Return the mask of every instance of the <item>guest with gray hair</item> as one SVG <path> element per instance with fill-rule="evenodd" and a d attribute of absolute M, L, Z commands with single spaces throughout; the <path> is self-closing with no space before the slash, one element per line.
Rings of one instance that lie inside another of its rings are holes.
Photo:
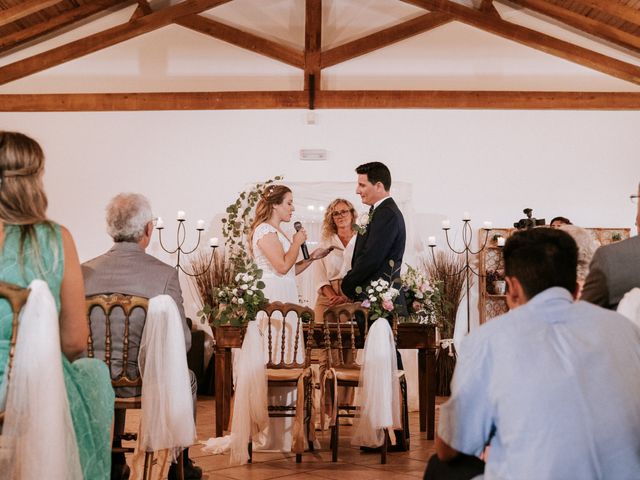
<path fill-rule="evenodd" d="M 578 247 L 577 280 L 578 287 L 577 296 L 578 300 L 581 297 L 583 285 L 589 272 L 589 266 L 593 256 L 600 245 L 598 241 L 594 238 L 588 230 L 578 226 L 570 224 L 565 224 L 558 227 L 569 234 L 574 240 Z"/>
<path fill-rule="evenodd" d="M 115 196 L 109 203 L 106 209 L 107 231 L 115 243 L 108 252 L 83 264 L 82 269 L 84 277 L 86 295 L 117 293 L 151 298 L 163 294 L 171 295 L 176 304 L 182 319 L 186 351 L 191 347 L 191 332 L 185 317 L 182 295 L 177 270 L 146 253 L 153 231 L 153 218 L 150 203 L 143 195 L 132 193 L 122 193 Z M 144 314 L 137 309 L 132 312 L 129 327 L 129 359 L 125 369 L 130 377 L 138 376 L 138 352 L 144 324 Z M 114 379 L 122 370 L 124 325 L 124 313 L 118 309 L 112 313 L 111 332 L 112 339 L 111 368 Z M 96 358 L 104 358 L 105 330 L 104 313 L 99 309 L 93 309 L 90 317 Z M 130 470 L 125 461 L 124 454 L 112 454 L 112 479 L 127 479 Z M 185 479 L 200 479 L 203 471 L 189 460 L 187 448 L 185 456 Z M 116 389 L 116 397 L 132 397 L 140 394 L 139 389 L 125 387 Z M 124 412 L 118 411 L 114 421 L 114 431 L 121 434 L 124 430 Z M 197 387 L 194 374 L 190 372 L 195 415 L 195 402 Z M 169 471 L 169 479 L 176 478 L 176 468 L 173 464 Z"/>

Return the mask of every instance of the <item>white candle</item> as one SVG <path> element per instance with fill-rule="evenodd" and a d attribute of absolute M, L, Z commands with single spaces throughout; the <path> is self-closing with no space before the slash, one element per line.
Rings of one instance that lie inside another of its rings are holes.
<path fill-rule="evenodd" d="M 484 227 L 482 227 L 486 230 L 491 230 L 492 228 L 492 222 L 490 221 L 486 221 L 483 223 Z"/>
<path fill-rule="evenodd" d="M 164 228 L 164 222 L 162 218 L 160 217 L 158 217 L 156 221 L 155 227 L 158 229 L 160 229 Z"/>
<path fill-rule="evenodd" d="M 448 219 L 446 219 L 442 221 L 442 228 L 445 229 L 450 229 L 450 220 Z"/>
<path fill-rule="evenodd" d="M 428 239 L 428 246 L 432 247 L 436 246 L 436 237 L 434 236 L 429 236 Z"/>
<path fill-rule="evenodd" d="M 217 247 L 219 244 L 219 240 L 217 237 L 213 237 L 209 239 L 209 245 L 212 247 Z"/>
<path fill-rule="evenodd" d="M 204 230 L 205 226 L 205 224 L 204 220 L 201 219 L 197 221 L 197 230 Z"/>
<path fill-rule="evenodd" d="M 186 218 L 186 216 L 185 211 L 179 210 L 177 213 L 177 220 L 182 220 L 183 222 Z"/>
<path fill-rule="evenodd" d="M 466 210 L 463 214 L 463 216 L 462 220 L 465 221 L 469 221 L 470 219 L 470 213 L 467 211 Z"/>
<path fill-rule="evenodd" d="M 502 247 L 504 247 L 506 241 L 504 237 L 501 236 L 497 238 L 497 246 Z"/>

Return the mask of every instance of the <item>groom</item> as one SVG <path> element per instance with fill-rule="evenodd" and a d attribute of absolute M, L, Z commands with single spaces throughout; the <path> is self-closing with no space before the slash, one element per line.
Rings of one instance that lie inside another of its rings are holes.
<path fill-rule="evenodd" d="M 389 192 L 391 185 L 391 175 L 387 166 L 380 162 L 372 162 L 357 166 L 358 182 L 356 193 L 360 195 L 363 203 L 370 206 L 368 221 L 360 231 L 357 236 L 352 259 L 351 269 L 342 280 L 341 288 L 344 294 L 353 299 L 360 299 L 355 290 L 359 285 L 364 291 L 370 282 L 381 278 L 391 282 L 397 280 L 396 288 L 400 289 L 399 280 L 406 240 L 406 234 L 403 216 Z M 389 450 L 406 450 L 408 443 L 409 433 L 406 383 L 403 379 L 401 385 L 404 407 L 405 441 Z M 402 291 L 395 301 L 396 309 L 400 315 L 406 315 L 406 303 Z M 403 368 L 400 354 L 396 350 L 398 369 Z M 364 333 L 364 319 L 358 319 L 359 329 Z M 402 433 L 397 431 L 397 439 Z M 393 266 L 389 265 L 392 259 Z"/>
<path fill-rule="evenodd" d="M 406 236 L 404 220 L 403 216 L 389 192 L 391 185 L 391 175 L 389 169 L 382 162 L 372 162 L 357 166 L 358 182 L 356 193 L 360 195 L 363 203 L 370 206 L 368 222 L 357 236 L 350 270 L 343 279 L 341 286 L 343 293 L 354 300 L 359 297 L 355 290 L 359 286 L 365 289 L 370 282 L 378 279 L 395 280 L 399 278 L 405 248 Z M 402 293 L 396 301 L 401 314 L 406 313 L 406 305 Z M 389 264 L 392 259 L 393 267 Z"/>

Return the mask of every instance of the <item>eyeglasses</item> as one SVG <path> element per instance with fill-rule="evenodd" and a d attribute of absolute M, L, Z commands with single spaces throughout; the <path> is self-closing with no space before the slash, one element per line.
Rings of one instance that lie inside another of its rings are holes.
<path fill-rule="evenodd" d="M 331 215 L 335 218 L 345 216 L 351 213 L 351 211 L 349 210 L 342 210 L 338 211 L 334 211 Z"/>
<path fill-rule="evenodd" d="M 635 194 L 631 194 L 633 195 L 630 195 L 630 199 L 633 204 L 637 204 L 638 203 L 638 199 L 640 196 L 640 195 Z"/>

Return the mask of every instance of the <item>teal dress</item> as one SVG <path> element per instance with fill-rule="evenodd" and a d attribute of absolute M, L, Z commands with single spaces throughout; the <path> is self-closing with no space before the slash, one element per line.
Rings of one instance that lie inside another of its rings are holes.
<path fill-rule="evenodd" d="M 85 358 L 70 362 L 62 355 L 63 370 L 66 389 L 79 450 L 79 456 L 84 478 L 88 480 L 110 479 L 111 459 L 111 429 L 114 407 L 114 394 L 107 366 L 99 360 Z M 24 268 L 19 265 L 20 239 L 20 227 L 13 225 L 4 225 L 4 245 L 0 254 L 0 280 L 27 287 L 32 280 L 39 278 L 47 282 L 60 312 L 60 292 L 64 266 L 64 256 L 60 226 L 53 223 L 35 224 L 39 253 L 37 261 L 32 247 L 27 240 L 23 254 Z M 10 307 L 6 300 L 0 299 L 0 306 L 0 392 L 1 396 L 5 390 L 5 371 L 7 363 L 12 319 Z"/>

